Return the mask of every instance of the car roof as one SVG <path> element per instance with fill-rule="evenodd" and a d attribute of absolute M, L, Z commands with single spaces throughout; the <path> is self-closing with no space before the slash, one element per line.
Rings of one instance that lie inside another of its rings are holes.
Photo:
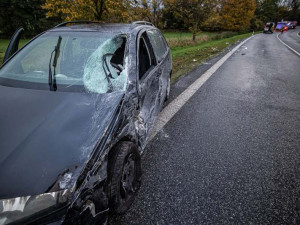
<path fill-rule="evenodd" d="M 122 33 L 130 33 L 133 29 L 138 28 L 142 29 L 145 28 L 154 28 L 154 26 L 147 25 L 141 24 L 129 24 L 115 23 L 113 24 L 95 23 L 80 24 L 74 23 L 76 24 L 64 25 L 64 24 L 60 26 L 60 25 L 49 30 L 50 31 L 73 31 L 102 32 Z"/>

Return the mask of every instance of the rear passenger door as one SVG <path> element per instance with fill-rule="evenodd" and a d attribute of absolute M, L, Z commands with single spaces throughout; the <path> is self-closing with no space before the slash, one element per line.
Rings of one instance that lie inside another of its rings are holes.
<path fill-rule="evenodd" d="M 150 41 L 146 32 L 143 32 L 138 38 L 137 58 L 138 62 L 137 64 L 138 66 L 138 80 L 139 102 L 139 113 L 137 122 L 138 124 L 138 129 L 140 144 L 144 147 L 146 143 L 146 139 L 155 121 L 155 119 L 160 110 L 161 84 L 160 82 L 161 70 L 158 69 L 157 65 L 157 61 Z"/>
<path fill-rule="evenodd" d="M 169 48 L 165 39 L 159 30 L 155 29 L 152 29 L 147 31 L 148 36 L 151 44 L 153 47 L 156 59 L 157 59 L 157 64 L 158 70 L 160 74 L 161 96 L 159 97 L 161 106 L 163 105 L 169 86 L 170 79 L 172 68 L 171 56 Z"/>

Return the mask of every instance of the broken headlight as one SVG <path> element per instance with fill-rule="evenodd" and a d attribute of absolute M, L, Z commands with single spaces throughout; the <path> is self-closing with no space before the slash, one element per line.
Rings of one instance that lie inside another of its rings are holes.
<path fill-rule="evenodd" d="M 48 215 L 60 209 L 68 204 L 68 200 L 72 193 L 72 189 L 66 189 L 61 191 L 41 194 L 42 195 L 20 197 L 9 199 L 0 200 L 0 224 L 6 224 L 15 222 L 20 223 L 26 219 L 27 221 L 31 219 L 31 217 L 38 218 L 45 215 Z"/>

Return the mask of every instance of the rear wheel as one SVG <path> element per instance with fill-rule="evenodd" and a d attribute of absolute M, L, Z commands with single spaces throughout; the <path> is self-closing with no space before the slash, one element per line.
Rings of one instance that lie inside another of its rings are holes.
<path fill-rule="evenodd" d="M 124 214 L 130 207 L 134 200 L 135 195 L 140 187 L 141 173 L 141 160 L 140 155 L 137 148 L 133 143 L 129 142 L 121 142 L 115 148 L 110 156 L 108 167 L 108 187 L 109 203 L 111 212 L 117 214 Z"/>

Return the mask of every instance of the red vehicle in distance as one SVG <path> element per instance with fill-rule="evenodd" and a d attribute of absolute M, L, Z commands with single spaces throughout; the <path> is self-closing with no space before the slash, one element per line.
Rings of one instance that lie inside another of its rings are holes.
<path fill-rule="evenodd" d="M 287 22 L 278 22 L 275 29 L 276 32 L 285 32 L 289 29 L 287 25 L 286 26 Z"/>

